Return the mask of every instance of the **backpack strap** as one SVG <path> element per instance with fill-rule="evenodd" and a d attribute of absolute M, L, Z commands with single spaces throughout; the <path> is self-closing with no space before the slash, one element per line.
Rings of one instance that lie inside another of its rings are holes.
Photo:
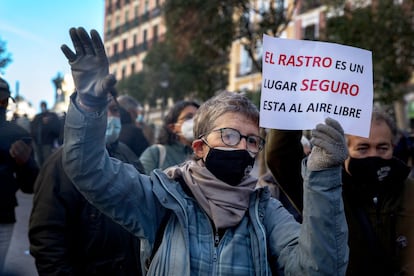
<path fill-rule="evenodd" d="M 166 154 L 166 150 L 165 146 L 161 144 L 157 144 L 157 145 L 159 152 L 159 161 L 158 168 L 162 168 L 163 165 L 165 160 Z"/>
<path fill-rule="evenodd" d="M 172 213 L 168 208 L 163 218 L 162 219 L 158 229 L 156 235 L 153 248 L 150 256 L 147 260 L 146 258 L 145 265 L 146 271 L 148 271 L 151 263 L 158 249 L 161 244 L 163 237 L 164 232 L 168 222 L 170 218 Z"/>

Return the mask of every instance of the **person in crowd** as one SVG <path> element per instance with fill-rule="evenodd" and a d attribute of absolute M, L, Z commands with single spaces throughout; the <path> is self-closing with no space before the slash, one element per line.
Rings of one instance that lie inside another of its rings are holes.
<path fill-rule="evenodd" d="M 58 141 L 58 145 L 62 145 L 63 144 L 64 132 L 64 127 L 66 115 L 66 112 L 61 112 L 63 113 L 59 115 L 59 123 L 60 127 Z"/>
<path fill-rule="evenodd" d="M 7 254 L 16 220 L 15 209 L 18 204 L 16 196 L 16 192 L 20 189 L 23 193 L 32 193 L 34 183 L 38 173 L 38 167 L 36 163 L 31 145 L 31 138 L 29 133 L 21 127 L 16 124 L 6 120 L 6 113 L 11 93 L 8 84 L 4 79 L 0 78 L 0 275 L 2 274 L 4 262 Z"/>
<path fill-rule="evenodd" d="M 47 159 L 42 168 L 35 184 L 35 191 L 29 227 L 30 253 L 34 257 L 37 270 L 40 276 L 51 275 L 113 275 L 141 275 L 140 250 L 140 244 L 139 239 L 96 209 L 82 196 L 69 179 L 62 166 L 62 146 Z M 136 155 L 125 145 L 118 141 L 119 129 L 121 125 L 119 121 L 120 117 L 118 105 L 112 100 L 108 107 L 108 117 L 105 138 L 107 151 L 110 157 L 132 165 L 131 169 L 144 172 Z"/>
<path fill-rule="evenodd" d="M 124 108 L 130 115 L 132 120 L 139 129 L 141 129 L 146 139 L 148 144 L 151 145 L 155 142 L 155 134 L 153 125 L 148 124 L 145 122 L 144 111 L 142 106 L 136 99 L 129 95 L 121 95 L 117 97 L 117 100 L 123 109 Z"/>
<path fill-rule="evenodd" d="M 414 158 L 414 146 L 413 141 L 412 141 L 408 132 L 401 129 L 397 129 L 396 142 L 394 146 L 393 156 L 399 159 L 408 165 L 412 167 Z"/>
<path fill-rule="evenodd" d="M 349 155 L 343 165 L 342 177 L 345 211 L 349 229 L 349 240 L 350 256 L 347 275 L 414 275 L 414 259 L 407 257 L 408 252 L 413 250 L 414 244 L 414 211 L 414 183 L 412 179 L 408 178 L 409 168 L 398 159 L 393 157 L 393 151 L 396 134 L 396 128 L 392 119 L 384 112 L 380 110 L 373 111 L 369 137 L 365 138 L 352 135 L 347 135 L 347 144 Z M 293 131 L 271 130 L 268 135 L 266 154 L 267 165 L 272 173 L 285 190 L 289 190 L 288 194 L 301 205 L 303 196 L 303 182 L 292 175 L 299 172 L 302 156 L 300 140 L 302 131 Z M 286 167 L 291 167 L 289 173 L 282 171 Z"/>
<path fill-rule="evenodd" d="M 93 30 L 89 33 L 83 28 L 70 28 L 70 36 L 75 48 L 75 53 L 66 45 L 62 45 L 61 49 L 71 65 L 76 91 L 72 96 L 67 115 L 62 163 L 67 175 L 82 194 L 100 210 L 140 238 L 147 239 L 153 247 L 148 269 L 148 275 L 271 275 L 272 268 L 287 275 L 343 275 L 347 266 L 348 255 L 347 230 L 341 194 L 341 165 L 348 155 L 342 128 L 338 122 L 328 118 L 324 124 L 318 124 L 312 134 L 313 148 L 304 169 L 304 187 L 305 203 L 302 224 L 297 223 L 279 201 L 270 197 L 268 189 L 256 189 L 257 179 L 249 175 L 256 156 L 264 148 L 264 139 L 259 136 L 259 110 L 249 99 L 239 93 L 223 92 L 203 103 L 195 114 L 193 131 L 195 139 L 192 144 L 195 158 L 163 171 L 155 169 L 150 176 L 138 173 L 134 168 L 115 159 L 110 159 L 105 152 L 103 135 L 106 121 L 107 94 L 113 89 L 116 81 L 113 75 L 109 74 L 108 61 L 103 43 L 97 31 Z"/>
<path fill-rule="evenodd" d="M 47 103 L 44 101 L 40 102 L 41 112 L 35 116 L 31 123 L 31 134 L 34 140 L 35 150 L 35 157 L 40 167 L 50 154 L 51 154 L 58 144 L 58 142 L 60 131 L 60 121 L 56 113 L 49 111 L 47 107 Z"/>
<path fill-rule="evenodd" d="M 142 129 L 137 127 L 134 122 L 131 118 L 130 114 L 125 109 L 120 106 L 120 115 L 122 127 L 119 137 L 119 141 L 125 143 L 139 158 L 142 153 L 149 145 L 146 138 L 143 133 Z"/>
<path fill-rule="evenodd" d="M 22 115 L 17 117 L 15 122 L 20 126 L 30 133 L 31 130 L 30 127 L 31 122 L 26 113 Z"/>
<path fill-rule="evenodd" d="M 144 167 L 146 173 L 148 174 L 156 168 L 164 169 L 171 166 L 179 164 L 190 158 L 193 153 L 193 149 L 191 148 L 191 144 L 194 139 L 193 130 L 193 118 L 200 105 L 194 101 L 179 101 L 172 107 L 164 118 L 163 123 L 158 136 L 158 143 L 147 148 L 140 157 L 140 160 Z"/>

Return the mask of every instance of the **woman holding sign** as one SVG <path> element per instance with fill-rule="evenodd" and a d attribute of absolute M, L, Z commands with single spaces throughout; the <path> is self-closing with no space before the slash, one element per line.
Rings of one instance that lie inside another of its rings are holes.
<path fill-rule="evenodd" d="M 104 130 L 106 123 L 107 96 L 115 83 L 113 76 L 108 73 L 108 62 L 102 41 L 98 33 L 92 29 L 90 35 L 82 28 L 71 28 L 70 35 L 76 52 L 64 45 L 62 49 L 70 64 L 77 92 L 72 95 L 65 126 L 64 153 L 62 161 L 67 174 L 85 197 L 107 215 L 137 236 L 148 241 L 153 251 L 148 262 L 148 275 L 270 275 L 276 271 L 288 275 L 344 275 L 348 259 L 347 230 L 341 195 L 341 165 L 347 156 L 347 152 L 342 128 L 335 120 L 327 119 L 325 124 L 319 124 L 313 133 L 314 147 L 309 157 L 305 170 L 304 189 L 305 201 L 302 225 L 297 223 L 280 202 L 271 197 L 267 188 L 256 189 L 257 179 L 249 175 L 257 155 L 264 148 L 264 140 L 259 135 L 259 111 L 252 102 L 240 94 L 223 92 L 202 104 L 194 117 L 194 139 L 192 146 L 196 158 L 162 171 L 154 169 L 149 176 L 140 174 L 129 165 L 108 157 L 104 147 Z"/>

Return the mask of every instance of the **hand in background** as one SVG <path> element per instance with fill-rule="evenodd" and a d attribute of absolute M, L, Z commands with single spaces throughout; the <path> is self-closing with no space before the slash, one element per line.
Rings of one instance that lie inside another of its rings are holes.
<path fill-rule="evenodd" d="M 26 163 L 30 158 L 32 151 L 32 147 L 21 140 L 18 140 L 12 144 L 9 150 L 9 152 L 11 156 L 15 160 L 18 165 L 22 165 Z"/>

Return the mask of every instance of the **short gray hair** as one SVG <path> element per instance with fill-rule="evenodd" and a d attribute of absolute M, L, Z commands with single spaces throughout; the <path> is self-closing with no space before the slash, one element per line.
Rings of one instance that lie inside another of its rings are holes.
<path fill-rule="evenodd" d="M 396 143 L 396 142 L 398 131 L 395 121 L 393 119 L 388 113 L 381 109 L 376 107 L 375 106 L 372 113 L 371 124 L 374 122 L 378 122 L 382 121 L 386 123 L 386 124 L 389 128 L 392 134 L 392 143 Z"/>
<path fill-rule="evenodd" d="M 198 110 L 195 116 L 194 121 L 194 136 L 196 139 L 212 131 L 216 126 L 216 121 L 219 117 L 228 112 L 239 113 L 243 114 L 247 119 L 251 120 L 255 124 L 259 125 L 259 111 L 257 107 L 245 96 L 241 94 L 235 92 L 231 92 L 225 91 L 211 98 L 202 104 Z"/>
<path fill-rule="evenodd" d="M 129 95 L 121 95 L 117 97 L 117 100 L 120 106 L 126 110 L 128 111 L 137 109 L 142 109 L 142 107 L 141 105 L 136 99 Z"/>

